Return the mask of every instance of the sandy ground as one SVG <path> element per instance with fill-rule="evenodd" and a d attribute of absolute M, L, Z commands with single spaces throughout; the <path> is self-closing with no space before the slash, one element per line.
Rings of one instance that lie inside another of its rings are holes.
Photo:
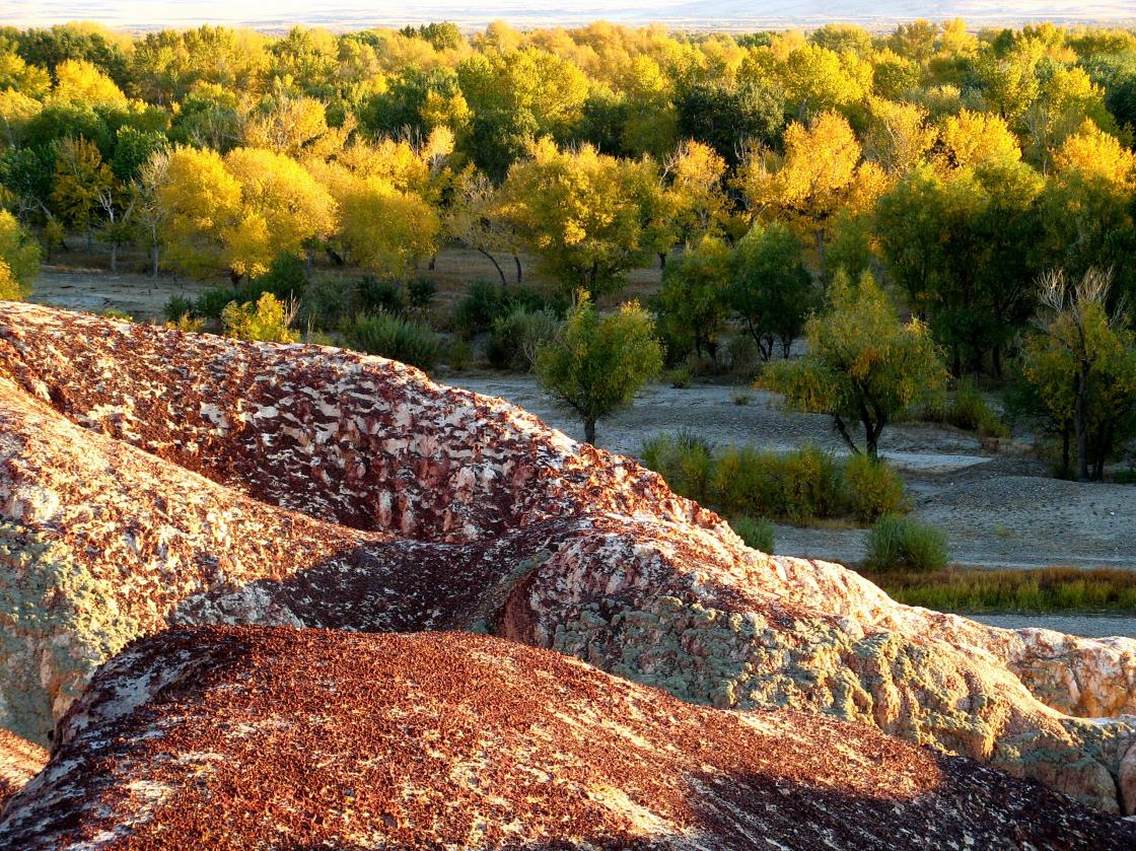
<path fill-rule="evenodd" d="M 1042 567 L 1051 565 L 1136 567 L 1136 486 L 1107 484 L 1083 484 L 1050 478 L 1043 463 L 1023 456 L 987 453 L 973 435 L 925 423 L 890 426 L 883 436 L 881 451 L 902 471 L 913 500 L 913 516 L 945 530 L 951 544 L 952 560 L 961 565 L 979 567 Z M 772 394 L 730 386 L 696 386 L 681 390 L 659 385 L 648 388 L 632 406 L 598 425 L 598 443 L 606 449 L 634 455 L 648 438 L 685 428 L 719 446 L 746 444 L 784 452 L 810 442 L 839 454 L 846 451 L 825 416 L 785 412 Z M 442 380 L 518 403 L 574 437 L 582 438 L 582 427 L 569 413 L 557 407 L 528 375 L 451 375 Z M 866 531 L 859 529 L 777 527 L 777 552 L 854 563 L 863 558 Z M 740 393 L 749 399 L 745 406 L 734 403 Z"/>
<path fill-rule="evenodd" d="M 66 268 L 44 266 L 28 301 L 82 311 L 97 312 L 113 309 L 125 312 L 140 320 L 161 319 L 166 302 L 174 295 L 191 300 L 214 284 L 165 276 L 151 278 L 145 275 L 128 273 L 112 274 L 99 269 Z"/>
<path fill-rule="evenodd" d="M 1043 615 L 991 614 L 970 616 L 975 620 L 993 626 L 1015 629 L 1031 627 L 1048 629 L 1063 633 L 1094 638 L 1116 636 L 1136 638 L 1136 617 L 1101 615 Z"/>

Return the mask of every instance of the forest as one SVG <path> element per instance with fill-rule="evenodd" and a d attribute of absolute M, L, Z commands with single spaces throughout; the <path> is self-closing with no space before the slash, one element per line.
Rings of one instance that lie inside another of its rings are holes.
<path fill-rule="evenodd" d="M 642 307 L 627 303 L 606 334 L 636 329 L 639 358 L 629 375 L 645 378 L 662 364 L 703 373 L 749 357 L 763 381 L 801 409 L 831 413 L 853 451 L 874 452 L 879 430 L 941 388 L 976 379 L 1012 388 L 1011 407 L 1032 417 L 1059 443 L 1063 470 L 1099 479 L 1136 428 L 1136 346 L 1130 309 L 1136 294 L 1136 33 L 1041 26 L 974 32 L 965 24 L 916 21 L 883 35 L 835 24 L 808 33 L 690 34 L 596 23 L 579 29 L 514 30 L 502 22 L 470 35 L 447 23 L 343 33 L 297 28 L 280 37 L 212 26 L 131 36 L 83 24 L 0 32 L 0 264 L 0 296 L 25 296 L 39 263 L 79 243 L 118 270 L 125 256 L 149 273 L 208 279 L 216 286 L 197 300 L 171 300 L 167 319 L 193 329 L 219 323 L 238 336 L 293 340 L 299 331 L 428 366 L 442 354 L 429 311 L 436 285 L 423 273 L 446 246 L 460 245 L 492 262 L 494 280 L 473 281 L 440 330 L 457 333 L 449 357 L 462 362 L 472 335 L 492 332 L 490 359 L 500 366 L 539 367 L 538 348 L 565 328 L 602 329 L 584 290 L 602 307 L 619 304 L 633 269 L 661 267 L 661 284 Z M 811 341 L 806 358 L 784 361 L 802 335 Z M 576 381 L 571 364 L 559 363 L 560 383 Z"/>

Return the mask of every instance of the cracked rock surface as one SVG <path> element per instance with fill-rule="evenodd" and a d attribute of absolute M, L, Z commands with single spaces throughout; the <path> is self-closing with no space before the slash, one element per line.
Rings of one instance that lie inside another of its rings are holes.
<path fill-rule="evenodd" d="M 716 515 L 672 494 L 660 478 L 625 458 L 577 444 L 502 400 L 437 385 L 418 371 L 389 361 L 323 347 L 252 344 L 19 304 L 0 303 L 0 725 L 43 743 L 101 664 L 133 640 L 175 625 L 219 623 L 328 627 L 372 632 L 471 629 L 562 652 L 608 672 L 663 689 L 684 700 L 729 709 L 787 708 L 856 721 L 931 748 L 980 760 L 1112 812 L 1136 810 L 1136 642 L 1125 639 L 1081 639 L 1041 630 L 1000 630 L 960 618 L 899 605 L 853 572 L 833 563 L 770 556 L 747 549 Z"/>
<path fill-rule="evenodd" d="M 789 710 L 736 713 L 695 706 L 555 653 L 469 633 L 368 634 L 269 627 L 212 626 L 167 631 L 133 644 L 103 668 L 61 721 L 53 762 L 8 808 L 0 821 L 0 841 L 27 851 L 200 848 L 478 849 L 831 849 L 1060 848 L 1070 851 L 1118 851 L 1136 844 L 1136 824 L 1089 810 L 1040 786 L 884 735 L 871 727 Z"/>

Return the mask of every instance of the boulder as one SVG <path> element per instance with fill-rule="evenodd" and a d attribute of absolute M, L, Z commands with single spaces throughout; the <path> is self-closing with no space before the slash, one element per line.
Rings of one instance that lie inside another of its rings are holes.
<path fill-rule="evenodd" d="M 603 670 L 721 709 L 787 708 L 831 715 L 1030 777 L 1109 812 L 1136 807 L 1117 790 L 1136 731 L 1136 641 L 1088 640 L 1043 631 L 994 629 L 957 617 L 899 605 L 857 574 L 836 564 L 768 555 L 748 549 L 718 516 L 672 494 L 660 478 L 627 458 L 579 445 L 505 401 L 435 384 L 419 371 L 390 361 L 318 346 L 255 344 L 5 302 L 0 313 L 0 724 L 44 742 L 97 667 L 133 639 L 173 625 L 232 623 L 326 627 L 368 631 L 474 629 L 575 656 Z"/>
<path fill-rule="evenodd" d="M 608 675 L 568 657 L 495 638 L 458 633 L 371 634 L 279 627 L 214 626 L 171 630 L 133 644 L 98 672 L 90 688 L 63 717 L 51 765 L 0 817 L 0 846 L 27 851 L 77 849 L 518 849 L 768 849 L 847 851 L 953 848 L 1112 851 L 1136 844 L 1136 824 L 1091 810 L 1033 783 L 889 737 L 869 726 L 791 711 L 724 712 L 683 702 L 651 688 Z"/>

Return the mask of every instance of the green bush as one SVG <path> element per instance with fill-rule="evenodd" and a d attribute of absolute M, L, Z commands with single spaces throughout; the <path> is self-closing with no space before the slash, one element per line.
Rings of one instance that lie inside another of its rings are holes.
<path fill-rule="evenodd" d="M 935 528 L 907 518 L 886 515 L 878 520 L 868 534 L 866 568 L 875 571 L 887 571 L 901 569 L 916 571 L 930 571 L 943 569 L 948 559 L 948 550 L 944 534 Z"/>
<path fill-rule="evenodd" d="M 524 308 L 530 312 L 547 310 L 559 318 L 565 314 L 567 305 L 562 298 L 550 298 L 532 288 L 517 286 L 507 288 L 491 281 L 480 280 L 471 282 L 464 297 L 456 305 L 453 316 L 453 327 L 467 339 L 492 330 L 495 321 L 510 314 L 515 308 Z"/>
<path fill-rule="evenodd" d="M 686 366 L 679 366 L 666 372 L 663 377 L 666 382 L 676 389 L 686 389 L 691 386 L 692 378 L 692 373 L 690 368 Z"/>
<path fill-rule="evenodd" d="M 432 305 L 436 297 L 437 287 L 434 281 L 424 278 L 418 278 L 409 282 L 407 286 L 407 299 L 410 307 L 420 310 L 426 310 Z"/>
<path fill-rule="evenodd" d="M 166 320 L 170 322 L 176 322 L 184 316 L 193 316 L 195 311 L 194 304 L 191 300 L 180 296 L 170 296 L 163 309 L 163 315 Z"/>
<path fill-rule="evenodd" d="M 774 547 L 774 528 L 771 523 L 763 519 L 755 519 L 745 515 L 741 515 L 730 520 L 730 525 L 747 546 L 765 553 L 772 554 Z"/>
<path fill-rule="evenodd" d="M 801 524 L 818 519 L 851 517 L 861 522 L 871 522 L 884 514 L 905 512 L 907 507 L 902 479 L 892 468 L 859 455 L 843 461 L 811 445 L 789 453 L 764 452 L 747 447 L 731 447 L 715 454 L 705 441 L 687 432 L 672 437 L 660 436 L 645 443 L 640 453 L 644 464 L 662 475 L 676 493 L 695 499 L 726 516 L 766 517 Z"/>
<path fill-rule="evenodd" d="M 373 276 L 365 276 L 358 281 L 356 289 L 359 310 L 367 314 L 401 314 L 405 309 L 404 295 L 398 283 L 390 280 L 377 278 Z"/>
<path fill-rule="evenodd" d="M 965 378 L 958 381 L 948 420 L 957 427 L 976 432 L 982 436 L 997 437 L 1009 437 L 1009 429 L 990 406 L 972 379 Z"/>
<path fill-rule="evenodd" d="M 853 456 L 846 461 L 843 468 L 844 492 L 850 512 L 857 520 L 867 523 L 873 522 L 885 514 L 900 514 L 906 509 L 905 493 L 902 479 L 895 470 L 882 462 L 861 454 Z"/>
<path fill-rule="evenodd" d="M 350 348 L 378 355 L 426 369 L 431 369 L 441 352 L 441 341 L 438 335 L 428 326 L 386 313 L 358 314 L 343 326 L 343 333 Z"/>
<path fill-rule="evenodd" d="M 244 289 L 243 297 L 248 298 L 257 297 L 265 292 L 271 293 L 279 299 L 284 301 L 300 299 L 307 285 L 307 270 L 304 261 L 294 255 L 285 253 L 278 255 L 264 274 L 252 280 Z"/>
<path fill-rule="evenodd" d="M 641 459 L 645 466 L 661 474 L 675 493 L 709 505 L 711 481 L 715 464 L 711 445 L 703 439 L 689 432 L 681 431 L 673 436 L 658 436 L 644 443 L 640 453 Z"/>
<path fill-rule="evenodd" d="M 337 276 L 318 277 L 309 283 L 303 292 L 299 315 L 299 320 L 302 326 L 326 330 L 336 329 L 357 310 L 356 295 L 357 282 Z"/>
<path fill-rule="evenodd" d="M 1009 437 L 1010 429 L 988 403 L 972 378 L 967 377 L 959 380 L 953 395 L 939 393 L 921 403 L 911 416 L 924 422 L 945 423 L 967 431 L 973 431 L 984 437 Z"/>
<path fill-rule="evenodd" d="M 247 302 L 256 300 L 247 298 L 241 289 L 216 287 L 205 291 L 198 296 L 194 303 L 192 312 L 197 316 L 205 318 L 219 320 L 226 306 L 232 302 Z"/>
<path fill-rule="evenodd" d="M 490 363 L 496 368 L 528 371 L 532 369 L 537 349 L 542 344 L 554 338 L 561 324 L 559 318 L 549 309 L 534 310 L 518 305 L 507 315 L 494 320 L 487 353 Z"/>
<path fill-rule="evenodd" d="M 470 345 L 467 341 L 459 338 L 452 340 L 448 348 L 447 357 L 447 361 L 450 367 L 456 371 L 463 371 L 469 367 L 472 359 L 472 351 Z"/>

